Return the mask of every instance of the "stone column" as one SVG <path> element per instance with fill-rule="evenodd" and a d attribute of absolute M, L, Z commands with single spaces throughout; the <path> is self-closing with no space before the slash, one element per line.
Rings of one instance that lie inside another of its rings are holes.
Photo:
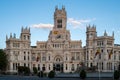
<path fill-rule="evenodd" d="M 103 71 L 107 71 L 108 70 L 107 67 L 107 59 L 108 55 L 107 50 L 107 40 L 105 40 L 104 43 L 105 48 L 102 50 L 104 50 L 103 53 L 104 57 L 103 61 L 104 59 L 103 64 Z"/>
<path fill-rule="evenodd" d="M 10 72 L 13 72 L 13 64 L 14 63 L 10 62 Z"/>

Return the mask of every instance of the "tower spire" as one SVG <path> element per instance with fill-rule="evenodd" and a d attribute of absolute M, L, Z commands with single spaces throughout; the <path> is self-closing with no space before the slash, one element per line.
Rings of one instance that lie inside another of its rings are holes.
<path fill-rule="evenodd" d="M 30 26 L 29 28 L 29 33 L 30 31 Z"/>
<path fill-rule="evenodd" d="M 12 33 L 10 33 L 10 38 L 12 38 Z"/>
<path fill-rule="evenodd" d="M 65 6 L 63 4 L 62 6 L 62 10 L 65 10 Z"/>
<path fill-rule="evenodd" d="M 58 10 L 58 6 L 56 4 L 55 10 Z"/>
<path fill-rule="evenodd" d="M 114 37 L 114 32 L 113 30 L 112 37 Z"/>
<path fill-rule="evenodd" d="M 107 36 L 107 33 L 105 29 L 104 36 Z"/>
<path fill-rule="evenodd" d="M 67 15 L 64 7 L 62 7 L 62 10 L 57 8 L 58 7 L 56 7 L 54 15 L 54 29 L 66 29 L 67 17 Z"/>
<path fill-rule="evenodd" d="M 16 34 L 14 32 L 14 38 L 16 38 Z"/>
<path fill-rule="evenodd" d="M 8 40 L 8 36 L 6 34 L 6 40 Z"/>
<path fill-rule="evenodd" d="M 21 32 L 23 32 L 23 27 L 22 25 Z"/>

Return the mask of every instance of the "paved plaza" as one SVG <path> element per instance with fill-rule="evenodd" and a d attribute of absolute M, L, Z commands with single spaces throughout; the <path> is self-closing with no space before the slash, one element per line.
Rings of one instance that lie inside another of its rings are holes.
<path fill-rule="evenodd" d="M 101 77 L 105 77 L 109 78 L 113 77 L 113 72 L 99 72 L 101 73 L 97 72 L 89 72 L 91 73 L 87 73 L 87 77 L 90 78 Z M 70 74 L 66 73 L 68 74 L 64 73 L 60 73 L 55 76 L 57 77 L 61 77 L 59 78 L 64 77 L 79 77 L 79 74 L 77 73 L 71 74 L 73 73 Z"/>
<path fill-rule="evenodd" d="M 26 76 L 12 75 L 4 75 L 0 76 L 0 80 L 83 80 L 79 78 L 79 74 L 73 74 L 59 73 L 61 74 L 57 74 L 56 77 L 51 79 L 46 77 L 41 78 L 37 76 Z M 87 77 L 86 80 L 114 80 L 112 75 L 114 74 L 112 73 L 100 73 L 100 74 L 99 76 L 99 73 L 87 73 Z M 100 78 L 98 77 L 100 76 Z"/>
<path fill-rule="evenodd" d="M 53 79 L 47 78 L 40 78 L 36 76 L 2 76 L 1 78 L 0 76 L 0 80 L 83 80 L 79 78 L 51 78 Z M 100 79 L 98 78 L 86 78 L 86 80 L 98 80 Z M 114 80 L 111 78 L 102 78 L 100 80 Z"/>

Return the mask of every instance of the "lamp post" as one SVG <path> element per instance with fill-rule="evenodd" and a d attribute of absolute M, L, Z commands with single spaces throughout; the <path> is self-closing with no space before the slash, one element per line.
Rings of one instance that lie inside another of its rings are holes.
<path fill-rule="evenodd" d="M 40 69 L 40 78 L 41 76 L 41 67 Z"/>
<path fill-rule="evenodd" d="M 100 72 L 100 61 L 97 62 L 99 62 L 98 67 L 99 76 L 99 80 L 101 79 L 100 75 L 101 77 Z"/>

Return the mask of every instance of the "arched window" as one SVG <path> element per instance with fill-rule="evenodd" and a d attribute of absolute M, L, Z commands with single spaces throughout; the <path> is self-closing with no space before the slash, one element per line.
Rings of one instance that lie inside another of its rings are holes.
<path fill-rule="evenodd" d="M 90 63 L 90 67 L 94 66 L 92 65 L 94 64 Z"/>
<path fill-rule="evenodd" d="M 60 20 L 57 20 L 57 25 L 58 23 L 57 28 L 62 28 L 62 19 L 58 19 Z"/>
<path fill-rule="evenodd" d="M 48 60 L 50 61 L 50 56 L 49 54 Z"/>
<path fill-rule="evenodd" d="M 102 71 L 103 69 L 103 61 L 102 63 Z"/>
<path fill-rule="evenodd" d="M 28 36 L 28 41 L 30 38 L 30 36 Z"/>
<path fill-rule="evenodd" d="M 56 61 L 59 62 L 60 62 L 60 58 L 57 58 Z"/>

